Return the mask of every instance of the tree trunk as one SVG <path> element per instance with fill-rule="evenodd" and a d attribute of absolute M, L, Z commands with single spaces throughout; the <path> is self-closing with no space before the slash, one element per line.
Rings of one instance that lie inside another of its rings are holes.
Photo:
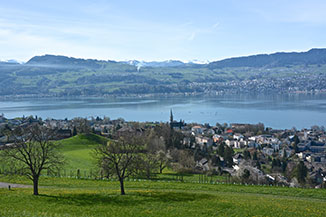
<path fill-rule="evenodd" d="M 147 168 L 146 175 L 147 179 L 150 179 L 151 172 L 149 168 Z"/>
<path fill-rule="evenodd" d="M 120 181 L 121 195 L 125 195 L 124 186 L 124 180 L 125 179 L 121 178 L 118 180 Z"/>
<path fill-rule="evenodd" d="M 160 174 L 162 174 L 164 167 L 162 166 L 160 166 Z"/>
<path fill-rule="evenodd" d="M 32 194 L 36 195 L 39 195 L 38 188 L 38 183 L 39 177 L 38 176 L 34 176 L 33 179 L 33 189 L 34 193 Z"/>

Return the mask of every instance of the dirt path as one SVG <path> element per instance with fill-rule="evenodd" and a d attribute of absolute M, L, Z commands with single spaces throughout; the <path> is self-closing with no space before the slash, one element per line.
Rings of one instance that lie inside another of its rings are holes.
<path fill-rule="evenodd" d="M 9 184 L 11 188 L 30 188 L 33 186 L 29 185 L 15 184 L 10 183 L 0 182 L 0 188 L 8 188 Z"/>

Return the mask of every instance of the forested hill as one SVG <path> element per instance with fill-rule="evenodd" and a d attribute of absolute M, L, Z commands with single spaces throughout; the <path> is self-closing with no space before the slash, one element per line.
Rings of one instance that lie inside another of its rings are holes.
<path fill-rule="evenodd" d="M 295 53 L 282 53 L 266 54 L 243 57 L 231 58 L 206 64 L 186 63 L 174 60 L 170 61 L 156 62 L 131 61 L 123 62 L 88 59 L 81 59 L 63 56 L 46 55 L 42 56 L 35 56 L 26 63 L 20 64 L 13 61 L 7 62 L 0 62 L 0 96 L 36 95 L 41 96 L 86 96 L 164 94 L 209 94 L 232 93 L 291 92 L 318 92 L 326 90 L 326 49 L 312 49 L 307 52 Z"/>
<path fill-rule="evenodd" d="M 213 62 L 209 64 L 210 68 L 214 68 L 237 67 L 284 67 L 296 65 L 311 64 L 326 64 L 326 49 L 312 49 L 307 52 L 294 52 L 288 53 L 282 52 L 271 54 L 266 54 L 254 55 L 245 57 L 241 57 L 231 58 L 219 61 Z"/>

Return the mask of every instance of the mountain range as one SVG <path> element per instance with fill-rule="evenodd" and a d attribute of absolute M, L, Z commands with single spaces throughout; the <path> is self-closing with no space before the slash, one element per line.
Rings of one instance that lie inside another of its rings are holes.
<path fill-rule="evenodd" d="M 206 94 L 226 92 L 237 92 L 241 91 L 250 92 L 271 92 L 275 90 L 284 92 L 293 91 L 322 91 L 326 83 L 322 82 L 326 74 L 326 49 L 312 49 L 306 52 L 293 52 L 289 53 L 281 52 L 270 54 L 262 54 L 243 57 L 230 58 L 203 64 L 199 64 L 195 62 L 184 62 L 176 60 L 146 62 L 146 61 L 109 61 L 90 59 L 82 59 L 70 57 L 53 55 L 35 56 L 25 63 L 21 63 L 12 60 L 0 62 L 0 96 L 36 95 L 41 96 L 84 96 L 93 95 L 100 96 L 104 95 L 159 94 L 194 94 L 201 93 Z M 304 84 L 305 80 L 315 83 L 315 88 Z M 248 88 L 243 83 L 250 84 L 254 82 L 258 82 L 255 86 Z M 274 88 L 269 86 L 268 80 L 273 84 Z"/>

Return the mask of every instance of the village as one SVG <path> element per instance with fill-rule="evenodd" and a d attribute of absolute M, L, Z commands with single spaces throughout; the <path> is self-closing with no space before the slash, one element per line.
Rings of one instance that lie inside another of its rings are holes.
<path fill-rule="evenodd" d="M 313 126 L 309 129 L 298 130 L 294 128 L 282 130 L 265 127 L 263 123 L 253 124 L 226 123 L 213 126 L 208 124 L 186 123 L 181 120 L 175 122 L 171 109 L 170 116 L 170 121 L 165 123 L 157 122 L 128 122 L 122 119 L 112 120 L 108 117 L 63 119 L 65 120 L 47 119 L 43 120 L 35 116 L 7 119 L 4 115 L 0 115 L 0 146 L 9 145 L 13 141 L 8 132 L 18 126 L 27 126 L 35 122 L 40 123 L 47 127 L 56 131 L 54 140 L 59 140 L 71 137 L 80 133 L 94 133 L 108 138 L 117 133 L 161 127 L 161 138 L 165 141 L 166 153 L 173 163 L 173 151 L 178 150 L 189 150 L 192 166 L 187 172 L 207 174 L 224 175 L 230 177 L 230 180 L 244 183 L 259 184 L 275 184 L 294 187 L 303 186 L 307 187 L 322 188 L 326 179 L 326 132 L 324 127 Z M 298 172 L 301 167 L 302 171 Z"/>

